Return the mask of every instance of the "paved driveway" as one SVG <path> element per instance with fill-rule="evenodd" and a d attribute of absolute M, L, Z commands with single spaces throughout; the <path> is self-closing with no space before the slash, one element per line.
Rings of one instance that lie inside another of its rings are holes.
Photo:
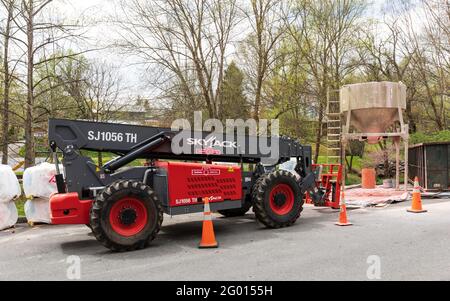
<path fill-rule="evenodd" d="M 428 213 L 416 215 L 406 213 L 407 204 L 396 204 L 382 209 L 376 208 L 349 210 L 349 218 L 355 225 L 351 227 L 338 227 L 333 224 L 337 219 L 338 213 L 330 209 L 319 209 L 307 206 L 301 218 L 292 228 L 273 230 L 264 229 L 256 223 L 251 213 L 241 218 L 226 219 L 216 215 L 214 221 L 216 234 L 221 248 L 206 250 L 197 249 L 201 231 L 201 214 L 171 218 L 166 215 L 162 232 L 149 249 L 128 253 L 112 253 L 98 244 L 86 226 L 38 226 L 32 229 L 23 224 L 13 231 L 0 232 L 0 280 L 65 280 L 74 258 L 81 259 L 81 280 L 331 280 L 367 280 L 368 276 L 385 280 L 450 280 L 450 200 L 423 201 Z"/>

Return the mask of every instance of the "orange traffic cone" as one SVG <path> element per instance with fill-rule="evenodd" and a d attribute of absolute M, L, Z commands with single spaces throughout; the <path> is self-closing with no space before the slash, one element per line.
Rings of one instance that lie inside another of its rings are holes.
<path fill-rule="evenodd" d="M 348 222 L 347 215 L 345 200 L 345 196 L 343 190 L 341 194 L 340 205 L 340 210 L 339 221 L 334 225 L 343 226 L 348 226 L 353 225 L 352 223 Z"/>
<path fill-rule="evenodd" d="M 212 216 L 209 203 L 209 198 L 204 198 L 204 216 L 202 233 L 202 237 L 201 241 L 199 245 L 199 248 L 216 248 L 218 247 L 218 243 L 215 238 L 214 230 L 212 220 Z"/>
<path fill-rule="evenodd" d="M 408 212 L 415 213 L 422 213 L 427 212 L 427 210 L 423 210 L 422 206 L 421 195 L 421 191 L 420 193 L 421 188 L 420 186 L 418 177 L 415 177 L 414 183 L 414 187 L 412 197 L 412 208 L 407 210 Z"/>

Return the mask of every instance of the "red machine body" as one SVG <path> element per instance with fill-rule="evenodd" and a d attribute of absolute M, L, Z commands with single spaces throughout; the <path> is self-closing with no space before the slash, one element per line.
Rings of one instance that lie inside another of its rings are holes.
<path fill-rule="evenodd" d="M 323 205 L 325 207 L 330 207 L 335 209 L 339 209 L 341 194 L 341 188 L 343 184 L 343 168 L 341 164 L 312 164 L 312 170 L 316 172 L 319 168 L 319 174 L 318 178 L 316 182 L 316 188 L 325 190 L 325 201 Z M 304 201 L 309 204 L 314 204 L 308 192 L 305 195 L 306 200 Z"/>
<path fill-rule="evenodd" d="M 170 207 L 184 206 L 201 203 L 203 198 L 208 197 L 211 203 L 226 201 L 242 201 L 242 179 L 241 168 L 238 166 L 230 166 L 177 162 L 156 162 L 157 167 L 164 170 L 167 175 L 168 183 L 168 203 Z"/>
<path fill-rule="evenodd" d="M 205 197 L 209 198 L 210 203 L 216 203 L 226 201 L 234 201 L 241 202 L 242 198 L 242 179 L 241 168 L 238 166 L 228 166 L 178 162 L 157 162 L 156 167 L 166 176 L 167 181 L 163 187 L 154 187 L 167 191 L 167 203 L 170 208 L 202 204 Z M 92 200 L 80 200 L 77 193 L 54 194 L 50 200 L 50 207 L 52 224 L 89 224 L 90 212 L 93 202 Z"/>
<path fill-rule="evenodd" d="M 90 210 L 92 206 L 93 200 L 80 200 L 77 193 L 66 193 L 64 194 L 54 194 L 50 199 L 50 208 L 51 220 L 52 224 L 89 224 Z"/>

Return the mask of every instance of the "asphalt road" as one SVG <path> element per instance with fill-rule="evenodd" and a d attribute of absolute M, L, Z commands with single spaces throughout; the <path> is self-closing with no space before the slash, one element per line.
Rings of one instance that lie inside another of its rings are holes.
<path fill-rule="evenodd" d="M 23 224 L 14 231 L 0 232 L 0 280 L 67 280 L 67 272 L 70 267 L 69 256 L 76 255 L 81 259 L 81 280 L 369 280 L 367 275 L 384 280 L 450 280 L 450 200 L 432 201 L 423 201 L 428 213 L 418 215 L 406 213 L 407 203 L 392 205 L 386 208 L 374 208 L 349 210 L 349 218 L 355 225 L 351 227 L 338 227 L 333 225 L 339 213 L 330 209 L 318 209 L 308 206 L 300 219 L 292 228 L 268 231 L 255 222 L 253 213 L 244 217 L 225 219 L 215 214 L 214 224 L 220 248 L 204 250 L 197 249 L 201 231 L 201 214 L 171 218 L 166 215 L 162 231 L 149 249 L 128 253 L 112 253 L 98 244 L 86 226 L 38 226 L 32 229 Z"/>

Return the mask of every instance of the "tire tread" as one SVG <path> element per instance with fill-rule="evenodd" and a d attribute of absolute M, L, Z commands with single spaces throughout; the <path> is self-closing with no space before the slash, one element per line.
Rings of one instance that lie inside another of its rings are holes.
<path fill-rule="evenodd" d="M 157 234 L 160 232 L 163 220 L 163 210 L 160 202 L 150 187 L 137 181 L 129 180 L 118 180 L 107 187 L 96 199 L 92 207 L 90 219 L 93 234 L 100 243 L 107 248 L 115 252 L 121 252 L 132 251 L 146 248 L 149 244 L 149 243 L 155 239 Z M 157 210 L 157 219 L 156 226 L 150 234 L 145 239 L 137 240 L 134 244 L 126 246 L 122 245 L 110 240 L 102 227 L 101 222 L 102 211 L 105 207 L 107 200 L 113 196 L 116 193 L 122 190 L 131 188 L 147 194 L 155 205 Z"/>

